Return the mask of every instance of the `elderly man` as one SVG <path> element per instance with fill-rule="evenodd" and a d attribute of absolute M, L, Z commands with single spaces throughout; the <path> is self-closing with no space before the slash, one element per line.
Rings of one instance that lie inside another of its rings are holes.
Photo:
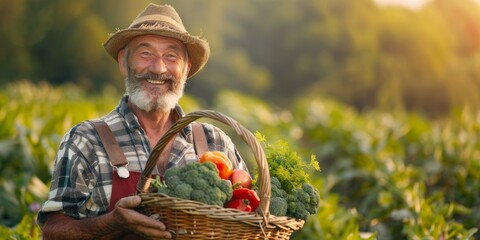
<path fill-rule="evenodd" d="M 126 78 L 126 92 L 116 109 L 98 121 L 85 121 L 73 127 L 64 137 L 56 157 L 51 188 L 48 199 L 43 205 L 39 213 L 38 220 L 42 230 L 44 239 L 115 239 L 139 236 L 151 238 L 172 238 L 171 234 L 162 222 L 136 212 L 134 208 L 140 204 L 140 197 L 134 195 L 139 175 L 143 170 L 152 148 L 164 134 L 183 113 L 177 103 L 182 96 L 186 80 L 202 69 L 209 57 L 209 45 L 205 40 L 191 35 L 186 31 L 178 14 L 170 5 L 160 6 L 151 3 L 136 18 L 128 28 L 112 34 L 104 45 L 108 53 L 118 61 L 120 71 Z M 161 176 L 166 168 L 184 165 L 190 162 L 198 161 L 198 153 L 192 137 L 192 126 L 186 126 L 167 146 L 161 155 L 154 174 Z M 235 168 L 246 168 L 245 164 L 228 136 L 219 129 L 209 124 L 200 125 L 209 151 L 221 151 L 227 154 Z M 106 123 L 123 155 L 123 162 L 109 156 L 108 144 L 100 140 L 98 122 Z"/>

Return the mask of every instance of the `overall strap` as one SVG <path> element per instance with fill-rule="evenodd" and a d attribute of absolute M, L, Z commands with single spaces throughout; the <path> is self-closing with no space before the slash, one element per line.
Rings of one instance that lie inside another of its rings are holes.
<path fill-rule="evenodd" d="M 101 140 L 110 162 L 115 168 L 112 173 L 112 190 L 111 192 L 108 212 L 113 211 L 117 202 L 122 198 L 136 194 L 136 186 L 140 177 L 141 173 L 135 172 L 129 173 L 125 166 L 129 163 L 128 162 L 123 152 L 115 138 L 110 128 L 104 121 L 100 120 L 92 120 L 88 122 L 93 125 L 97 132 Z M 126 170 L 126 175 L 119 173 L 119 170 L 125 172 Z"/>
<path fill-rule="evenodd" d="M 122 150 L 116 140 L 110 128 L 104 121 L 100 120 L 88 120 L 95 128 L 102 142 L 109 159 L 112 165 L 117 167 L 126 165 L 128 162 Z M 205 133 L 202 125 L 196 122 L 192 122 L 192 132 L 195 149 L 198 156 L 200 156 L 204 153 L 208 151 L 208 145 Z"/>
<path fill-rule="evenodd" d="M 205 152 L 209 151 L 208 146 L 208 145 L 204 129 L 202 125 L 203 124 L 201 124 L 197 122 L 192 122 L 192 130 L 194 145 L 197 156 L 202 156 Z"/>
<path fill-rule="evenodd" d="M 109 159 L 112 165 L 116 167 L 125 166 L 128 162 L 122 150 L 116 140 L 111 130 L 107 124 L 102 120 L 91 120 L 88 122 L 92 123 L 98 133 Z"/>

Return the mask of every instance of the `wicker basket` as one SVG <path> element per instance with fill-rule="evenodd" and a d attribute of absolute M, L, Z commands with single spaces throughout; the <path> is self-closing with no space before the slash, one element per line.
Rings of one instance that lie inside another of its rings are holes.
<path fill-rule="evenodd" d="M 148 216 L 156 214 L 166 225 L 168 230 L 172 232 L 175 239 L 283 239 L 289 239 L 292 232 L 303 227 L 304 221 L 297 219 L 270 215 L 268 211 L 271 193 L 270 176 L 268 165 L 263 149 L 253 134 L 230 117 L 214 111 L 203 110 L 190 113 L 179 119 L 159 141 L 152 151 L 138 184 L 137 189 L 142 200 L 139 210 Z M 233 128 L 240 137 L 248 144 L 252 151 L 259 169 L 259 178 L 257 182 L 259 187 L 260 204 L 256 211 L 251 213 L 233 209 L 172 197 L 159 193 L 148 193 L 152 173 L 160 154 L 170 140 L 188 124 L 202 117 L 209 118 L 223 123 Z"/>

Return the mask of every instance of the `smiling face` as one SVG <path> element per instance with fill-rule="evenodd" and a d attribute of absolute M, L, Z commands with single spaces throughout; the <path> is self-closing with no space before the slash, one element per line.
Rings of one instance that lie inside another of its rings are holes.
<path fill-rule="evenodd" d="M 159 111 L 166 112 L 175 107 L 179 100 L 183 95 L 184 86 L 186 81 L 191 64 L 188 60 L 186 49 L 183 43 L 175 39 L 160 36 L 150 35 L 135 37 L 118 55 L 118 60 L 121 73 L 126 76 L 126 93 L 129 97 L 129 101 L 144 111 L 148 112 L 153 111 Z"/>

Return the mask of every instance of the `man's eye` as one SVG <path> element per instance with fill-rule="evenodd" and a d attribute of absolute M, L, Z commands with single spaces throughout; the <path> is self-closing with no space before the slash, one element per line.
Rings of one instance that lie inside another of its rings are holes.
<path fill-rule="evenodd" d="M 173 54 L 167 54 L 166 57 L 168 59 L 173 60 L 177 59 L 177 55 Z"/>
<path fill-rule="evenodd" d="M 151 53 L 147 51 L 144 51 L 140 53 L 142 54 L 140 55 L 145 56 L 151 56 Z"/>

